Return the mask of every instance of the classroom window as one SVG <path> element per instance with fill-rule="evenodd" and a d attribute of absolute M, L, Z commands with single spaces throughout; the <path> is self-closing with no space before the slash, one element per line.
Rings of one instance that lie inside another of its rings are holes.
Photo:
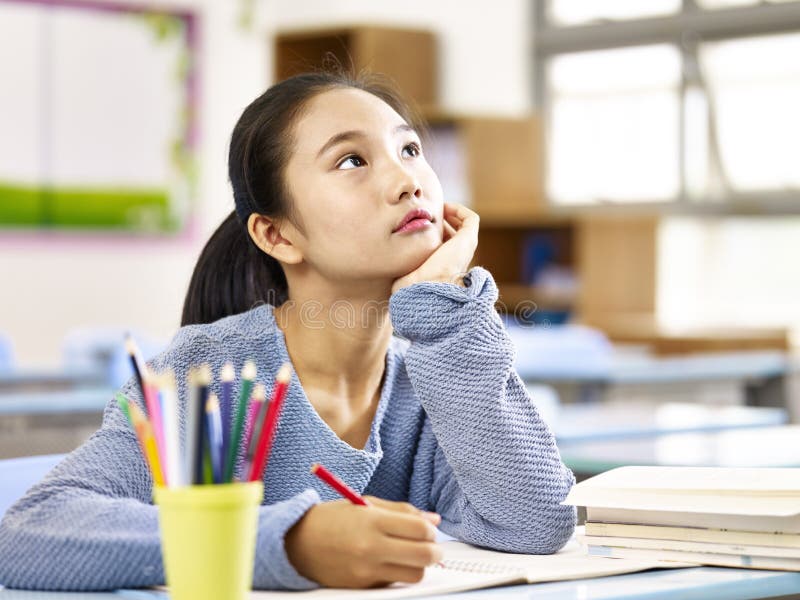
<path fill-rule="evenodd" d="M 552 60 L 548 75 L 553 97 L 548 141 L 549 157 L 548 193 L 563 204 L 601 202 L 648 201 L 670 200 L 680 188 L 677 156 L 679 112 L 680 57 L 674 48 L 664 45 L 562 55 Z"/>
<path fill-rule="evenodd" d="M 707 220 L 679 217 L 666 219 L 659 230 L 657 310 L 660 323 L 668 329 L 683 329 L 737 326 L 788 328 L 800 334 L 800 312 L 796 303 L 800 295 L 800 271 L 794 262 L 800 238 L 800 217 L 781 216 L 772 218 L 734 217 Z"/>
<path fill-rule="evenodd" d="M 699 51 L 700 65 L 705 82 L 719 149 L 720 173 L 725 179 L 722 188 L 748 192 L 767 190 L 799 190 L 800 186 L 800 89 L 800 33 L 702 44 Z"/>
<path fill-rule="evenodd" d="M 695 0 L 700 7 L 707 9 L 721 9 L 733 7 L 752 6 L 762 4 L 777 4 L 794 1 L 796 0 Z"/>
<path fill-rule="evenodd" d="M 0 78 L 4 83 L 0 102 L 0 229 L 112 230 L 133 232 L 172 233 L 183 229 L 190 215 L 195 178 L 196 141 L 194 16 L 189 12 L 150 12 L 112 3 L 63 4 L 40 1 L 6 0 L 0 3 Z"/>
<path fill-rule="evenodd" d="M 615 203 L 676 205 L 687 211 L 731 213 L 762 211 L 797 213 L 800 208 L 800 110 L 800 1 L 698 0 L 639 2 L 633 1 L 551 0 L 536 13 L 534 88 L 547 135 L 546 188 L 549 200 L 556 205 L 585 206 Z"/>
<path fill-rule="evenodd" d="M 676 13 L 681 8 L 681 0 L 565 0 L 556 0 L 548 3 L 548 20 L 557 25 L 578 25 L 596 22 L 619 20 L 627 20 Z"/>

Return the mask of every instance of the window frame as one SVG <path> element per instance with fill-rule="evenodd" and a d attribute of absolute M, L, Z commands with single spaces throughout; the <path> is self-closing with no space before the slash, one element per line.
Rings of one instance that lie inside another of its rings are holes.
<path fill-rule="evenodd" d="M 679 89 L 679 127 L 678 162 L 680 178 L 678 195 L 671 201 L 617 202 L 605 204 L 558 204 L 545 192 L 549 206 L 560 212 L 629 211 L 719 215 L 800 214 L 800 191 L 739 192 L 728 189 L 724 198 L 711 201 L 699 201 L 687 194 L 686 129 L 685 94 L 690 87 L 702 88 L 708 97 L 708 89 L 699 76 L 699 42 L 733 41 L 749 37 L 800 32 L 800 0 L 784 3 L 714 9 L 704 9 L 694 0 L 683 0 L 679 12 L 671 15 L 587 24 L 561 26 L 549 23 L 547 15 L 549 0 L 533 0 L 534 37 L 533 42 L 532 78 L 534 109 L 543 116 L 543 132 L 545 143 L 550 139 L 552 96 L 547 73 L 548 60 L 560 55 L 578 52 L 626 48 L 658 44 L 671 44 L 679 50 L 682 65 Z M 719 168 L 719 159 L 711 143 L 708 156 L 710 168 Z M 543 171 L 546 180 L 549 172 L 549 163 Z M 545 151 L 545 163 L 550 160 Z"/>

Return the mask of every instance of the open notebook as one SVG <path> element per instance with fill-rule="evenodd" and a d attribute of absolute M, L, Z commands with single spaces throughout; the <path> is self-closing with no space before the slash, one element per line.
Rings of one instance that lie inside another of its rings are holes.
<path fill-rule="evenodd" d="M 306 592 L 251 592 L 252 600 L 291 599 L 333 599 L 337 598 L 360 599 L 384 599 L 407 598 L 507 585 L 589 578 L 641 571 L 653 568 L 672 568 L 690 565 L 652 560 L 613 559 L 587 555 L 587 548 L 574 538 L 558 553 L 551 555 L 529 555 L 509 554 L 480 549 L 459 542 L 449 541 L 442 544 L 444 552 L 443 567 L 432 567 L 427 569 L 424 579 L 416 584 L 396 584 L 386 588 L 367 590 L 349 590 L 325 589 Z"/>

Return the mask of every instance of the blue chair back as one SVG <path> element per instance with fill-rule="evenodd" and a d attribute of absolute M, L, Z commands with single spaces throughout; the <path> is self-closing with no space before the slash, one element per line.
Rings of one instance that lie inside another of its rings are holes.
<path fill-rule="evenodd" d="M 0 368 L 8 369 L 13 366 L 13 347 L 10 337 L 0 333 Z"/>
<path fill-rule="evenodd" d="M 43 478 L 52 468 L 64 458 L 65 454 L 53 454 L 0 460 L 0 517 L 37 482 Z"/>

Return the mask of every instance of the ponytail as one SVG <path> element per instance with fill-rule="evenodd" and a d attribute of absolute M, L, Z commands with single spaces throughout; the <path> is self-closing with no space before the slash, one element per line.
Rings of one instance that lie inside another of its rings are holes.
<path fill-rule="evenodd" d="M 202 251 L 195 267 L 184 302 L 181 325 L 210 323 L 224 317 L 246 311 L 261 303 L 266 303 L 278 306 L 287 300 L 288 294 L 287 282 L 282 267 L 278 261 L 258 248 L 252 240 L 234 210 L 211 236 Z"/>

